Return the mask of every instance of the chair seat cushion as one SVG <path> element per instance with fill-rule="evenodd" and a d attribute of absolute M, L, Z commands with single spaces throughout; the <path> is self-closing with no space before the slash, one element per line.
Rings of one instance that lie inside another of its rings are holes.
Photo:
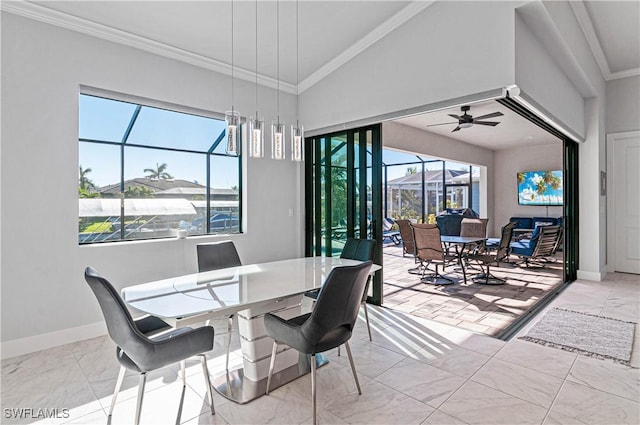
<path fill-rule="evenodd" d="M 512 242 L 510 245 L 512 254 L 520 255 L 524 255 L 527 256 L 532 254 L 533 252 L 534 247 L 530 247 L 530 245 L 529 240 L 524 240 L 522 241 Z"/>
<path fill-rule="evenodd" d="M 315 300 L 317 299 L 320 292 L 320 288 L 312 290 L 311 290 L 304 293 L 304 296 Z"/>
<path fill-rule="evenodd" d="M 297 350 L 302 353 L 309 354 L 319 353 L 337 347 L 350 339 L 352 331 L 345 327 L 340 327 L 327 332 L 321 340 L 317 344 L 312 344 L 303 333 L 300 326 L 308 320 L 312 313 L 309 313 L 289 319 L 284 319 L 271 313 L 267 313 L 264 318 L 265 327 L 268 335 L 276 341 L 287 345 Z"/>
<path fill-rule="evenodd" d="M 175 329 L 149 338 L 152 343 L 142 345 L 134 344 L 126 352 L 118 346 L 116 353 L 118 361 L 126 368 L 140 373 L 154 370 L 213 349 L 214 328 L 209 325 L 194 329 L 187 327 Z"/>
<path fill-rule="evenodd" d="M 500 238 L 488 238 L 485 243 L 486 247 L 489 248 L 496 248 L 499 246 L 500 242 Z"/>

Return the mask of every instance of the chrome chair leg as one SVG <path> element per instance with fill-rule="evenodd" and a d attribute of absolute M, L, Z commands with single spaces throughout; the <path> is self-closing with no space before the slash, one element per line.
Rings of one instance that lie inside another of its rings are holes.
<path fill-rule="evenodd" d="M 126 370 L 124 366 L 121 366 L 118 376 L 111 403 L 108 415 L 109 417 L 113 415 L 112 414 L 116 401 L 117 396 L 122 386 L 122 385 Z"/>
<path fill-rule="evenodd" d="M 313 410 L 313 425 L 317 425 L 316 408 L 316 355 L 315 353 L 311 355 L 311 391 Z"/>
<path fill-rule="evenodd" d="M 136 406 L 135 421 L 135 425 L 139 425 L 140 421 L 141 412 L 141 408 L 143 400 L 144 392 L 146 381 L 146 372 L 140 374 L 139 378 L 138 393 Z"/>
<path fill-rule="evenodd" d="M 185 360 L 181 360 L 183 361 L 180 361 L 181 373 L 183 383 L 183 387 L 186 387 L 186 369 Z"/>
<path fill-rule="evenodd" d="M 370 327 L 369 320 L 367 305 L 366 301 L 362 303 L 362 304 L 364 308 L 364 311 L 366 322 L 369 338 L 370 341 L 372 341 L 372 336 Z"/>
<path fill-rule="evenodd" d="M 211 381 L 205 354 L 201 354 L 201 362 L 205 381 L 207 396 L 210 406 L 211 414 L 215 416 L 215 411 L 214 404 Z"/>
<path fill-rule="evenodd" d="M 270 365 L 268 375 L 267 384 L 265 394 L 267 395 L 269 394 L 270 386 L 274 368 L 277 348 L 277 342 L 274 340 L 270 362 Z"/>
<path fill-rule="evenodd" d="M 230 352 L 232 333 L 233 319 L 233 315 L 230 315 L 228 319 L 228 333 L 227 344 L 226 363 L 225 370 L 228 371 L 229 369 L 229 362 Z"/>
<path fill-rule="evenodd" d="M 351 367 L 354 377 L 356 385 L 358 392 L 360 395 L 362 394 L 361 389 L 357 375 L 354 362 L 353 359 L 351 350 L 348 341 L 346 341 L 344 345 L 345 345 L 346 349 L 349 359 Z"/>

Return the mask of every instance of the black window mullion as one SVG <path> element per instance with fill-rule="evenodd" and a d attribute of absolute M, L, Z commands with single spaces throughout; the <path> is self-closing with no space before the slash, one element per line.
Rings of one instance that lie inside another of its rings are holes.
<path fill-rule="evenodd" d="M 347 183 L 346 187 L 347 191 L 347 237 L 354 237 L 355 231 L 355 224 L 354 215 L 356 202 L 355 191 L 355 186 L 350 182 L 353 182 L 355 177 L 355 145 L 353 132 L 349 132 L 347 135 L 347 175 L 346 177 Z"/>

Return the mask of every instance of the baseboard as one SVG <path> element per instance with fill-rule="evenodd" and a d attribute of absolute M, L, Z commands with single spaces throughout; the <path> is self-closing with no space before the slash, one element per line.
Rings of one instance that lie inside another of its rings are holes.
<path fill-rule="evenodd" d="M 595 272 L 579 270 L 577 272 L 577 278 L 581 280 L 600 281 L 604 280 L 604 278 L 606 275 L 606 271 Z"/>
<path fill-rule="evenodd" d="M 0 348 L 1 358 L 3 359 L 31 353 L 83 340 L 105 335 L 107 332 L 105 321 L 102 321 L 86 325 L 75 327 L 38 335 L 2 342 Z"/>

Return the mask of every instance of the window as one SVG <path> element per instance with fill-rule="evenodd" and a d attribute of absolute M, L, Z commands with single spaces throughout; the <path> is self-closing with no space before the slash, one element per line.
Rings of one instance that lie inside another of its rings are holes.
<path fill-rule="evenodd" d="M 225 153 L 226 124 L 224 120 L 198 114 L 183 112 L 86 94 L 79 94 L 79 168 L 78 191 L 79 213 L 79 244 L 128 240 L 174 237 L 181 232 L 191 235 L 241 233 L 241 159 Z"/>

